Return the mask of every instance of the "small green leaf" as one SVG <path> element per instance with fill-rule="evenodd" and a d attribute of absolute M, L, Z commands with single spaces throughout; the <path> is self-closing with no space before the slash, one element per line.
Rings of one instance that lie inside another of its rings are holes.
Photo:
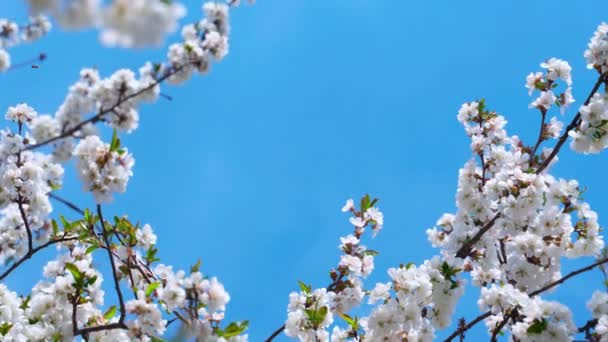
<path fill-rule="evenodd" d="M 82 275 L 77 266 L 71 263 L 66 263 L 65 266 L 68 271 L 72 274 L 76 282 L 78 282 L 82 279 Z"/>
<path fill-rule="evenodd" d="M 338 315 L 347 323 L 352 326 L 355 321 L 353 318 L 346 314 L 338 312 Z"/>
<path fill-rule="evenodd" d="M 364 255 L 368 255 L 375 256 L 379 254 L 379 252 L 374 250 L 369 249 L 364 252 Z"/>
<path fill-rule="evenodd" d="M 543 319 L 539 321 L 538 319 L 534 320 L 533 324 L 528 327 L 527 331 L 528 333 L 535 334 L 540 334 L 544 331 L 545 331 L 548 325 L 547 319 L 543 318 Z"/>
<path fill-rule="evenodd" d="M 3 336 L 5 336 L 10 330 L 13 326 L 14 325 L 7 322 L 6 322 L 1 325 L 0 326 L 0 334 Z"/>
<path fill-rule="evenodd" d="M 146 297 L 148 297 L 152 294 L 154 290 L 160 286 L 162 284 L 158 281 L 156 282 L 152 282 L 154 283 L 149 284 L 145 291 Z"/>
<path fill-rule="evenodd" d="M 195 264 L 191 266 L 191 273 L 199 272 L 202 261 L 199 258 Z"/>
<path fill-rule="evenodd" d="M 110 152 L 112 152 L 117 151 L 120 147 L 120 139 L 118 138 L 117 131 L 118 130 L 114 129 L 110 146 Z"/>
<path fill-rule="evenodd" d="M 228 338 L 240 335 L 242 333 L 248 328 L 249 322 L 250 321 L 243 321 L 241 322 L 233 322 L 228 325 L 223 331 L 221 337 Z"/>
<path fill-rule="evenodd" d="M 106 321 L 110 320 L 113 316 L 114 317 L 117 311 L 117 309 L 116 305 L 112 305 L 104 314 L 104 316 L 103 316 Z"/>
<path fill-rule="evenodd" d="M 58 225 L 56 221 L 56 220 L 52 219 L 54 220 L 51 220 L 52 229 L 53 231 L 53 235 L 58 235 L 59 230 Z"/>
<path fill-rule="evenodd" d="M 405 267 L 406 269 L 407 270 L 408 270 L 415 265 L 413 262 L 408 262 L 410 263 L 407 263 Z"/>
<path fill-rule="evenodd" d="M 302 292 L 306 294 L 310 294 L 312 292 L 312 288 L 311 285 L 307 285 L 303 282 L 302 281 L 298 281 L 299 286 Z"/>

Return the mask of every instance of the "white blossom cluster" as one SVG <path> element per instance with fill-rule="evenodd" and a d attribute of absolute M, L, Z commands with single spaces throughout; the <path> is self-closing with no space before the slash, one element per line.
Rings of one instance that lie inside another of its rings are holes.
<path fill-rule="evenodd" d="M 388 273 L 391 279 L 390 283 L 378 283 L 370 293 L 369 304 L 382 303 L 374 308 L 368 318 L 364 319 L 365 340 L 372 341 L 397 341 L 405 339 L 409 341 L 433 341 L 435 336 L 435 330 L 449 326 L 457 301 L 464 292 L 464 283 L 456 279 L 456 275 L 460 270 L 449 265 L 437 256 L 419 267 L 410 264 L 388 269 Z"/>
<path fill-rule="evenodd" d="M 19 25 L 15 22 L 0 18 L 0 72 L 6 71 L 11 65 L 11 58 L 6 49 L 13 46 L 26 42 L 31 42 L 41 38 L 49 32 L 51 28 L 51 24 L 45 15 L 35 15 L 30 18 L 28 23 L 22 26 Z"/>
<path fill-rule="evenodd" d="M 493 315 L 485 322 L 491 332 L 505 320 L 507 315 L 519 316 L 519 321 L 511 326 L 512 337 L 520 341 L 546 341 L 550 340 L 563 341 L 569 341 L 573 339 L 573 335 L 578 331 L 573 321 L 571 312 L 566 306 L 554 301 L 545 301 L 537 297 L 531 299 L 526 293 L 522 292 L 510 284 L 502 285 L 493 284 L 490 288 L 483 287 L 478 302 L 481 310 L 490 310 Z"/>
<path fill-rule="evenodd" d="M 80 29 L 97 26 L 100 30 L 100 41 L 106 46 L 135 47 L 156 46 L 161 44 L 166 36 L 176 30 L 179 21 L 186 13 L 185 7 L 181 3 L 163 0 L 121 0 L 111 1 L 107 4 L 100 0 L 26 0 L 30 7 L 30 12 L 34 14 L 44 13 L 53 16 L 61 26 L 67 29 Z"/>
<path fill-rule="evenodd" d="M 43 243 L 48 237 L 48 217 L 52 209 L 47 194 L 55 188 L 61 186 L 64 169 L 49 156 L 39 152 L 21 151 L 27 145 L 35 142 L 34 138 L 23 132 L 24 128 L 31 128 L 37 117 L 36 111 L 24 103 L 8 108 L 5 118 L 18 126 L 18 132 L 13 132 L 9 129 L 0 130 L 0 263 L 4 263 L 10 259 L 22 256 L 28 252 L 28 229 L 36 240 Z M 24 214 L 27 219 L 26 223 L 23 218 Z"/>
<path fill-rule="evenodd" d="M 597 320 L 597 324 L 595 327 L 595 331 L 596 337 L 599 337 L 598 341 L 604 342 L 608 341 L 608 293 L 605 292 L 595 291 L 590 299 L 587 303 L 587 307 L 591 314 L 593 318 Z"/>
<path fill-rule="evenodd" d="M 347 201 L 341 211 L 353 213 L 350 221 L 354 228 L 354 233 L 340 238 L 341 242 L 339 246 L 342 253 L 337 269 L 330 271 L 332 283 L 326 288 L 313 289 L 303 283 L 300 283 L 301 292 L 292 292 L 289 296 L 288 313 L 285 325 L 285 335 L 304 341 L 329 341 L 328 327 L 334 322 L 334 315 L 348 317 L 347 313 L 359 306 L 363 302 L 365 295 L 363 287 L 363 281 L 374 269 L 374 257 L 377 253 L 361 244 L 360 240 L 367 227 L 371 227 L 373 236 L 381 230 L 384 220 L 382 212 L 375 206 L 376 199 L 372 200 L 368 195 L 361 200 L 361 209 L 357 210 L 352 199 Z M 332 334 L 332 340 L 338 340 L 337 336 L 349 337 L 355 331 L 352 326 L 345 330 L 335 327 Z"/>
<path fill-rule="evenodd" d="M 179 20 L 186 15 L 186 7 L 176 0 L 114 0 L 110 1 L 94 0 L 26 0 L 32 14 L 45 13 L 55 18 L 61 27 L 74 30 L 94 27 L 100 29 L 99 38 L 101 43 L 107 46 L 115 46 L 129 48 L 138 48 L 161 45 L 165 37 L 177 29 Z M 241 1 L 230 0 L 226 2 L 231 6 L 239 6 Z"/>
<path fill-rule="evenodd" d="M 601 23 L 591 39 L 588 45 L 588 49 L 586 50 L 584 55 L 587 60 L 587 67 L 591 69 L 591 68 L 596 69 L 599 73 L 604 74 L 608 71 L 608 23 Z"/>
<path fill-rule="evenodd" d="M 108 203 L 112 201 L 112 193 L 117 192 L 121 193 L 125 191 L 129 178 L 132 174 L 131 170 L 134 163 L 132 156 L 125 150 L 113 150 L 110 144 L 105 143 L 97 136 L 89 136 L 81 140 L 74 150 L 74 155 L 76 159 L 76 166 L 79 176 L 83 182 L 84 190 L 92 192 L 97 203 Z"/>
<path fill-rule="evenodd" d="M 580 110 L 581 119 L 579 125 L 573 130 L 568 133 L 572 139 L 570 146 L 574 151 L 585 153 L 599 153 L 608 146 L 608 95 L 596 93 L 590 100 L 589 104 L 581 107 Z"/>
<path fill-rule="evenodd" d="M 574 151 L 585 153 L 598 153 L 602 150 L 608 147 L 608 102 L 607 95 L 604 91 L 604 94 L 596 93 L 580 109 L 580 119 L 575 129 L 569 132 L 569 135 L 572 139 L 570 146 Z M 602 23 L 597 29 L 585 52 L 585 56 L 588 62 L 588 67 L 596 69 L 601 75 L 601 77 L 607 77 L 608 73 L 608 24 Z"/>
<path fill-rule="evenodd" d="M 540 91 L 540 95 L 528 106 L 531 108 L 537 108 L 545 113 L 554 105 L 559 106 L 562 114 L 564 113 L 568 106 L 575 102 L 572 93 L 572 87 L 571 67 L 567 61 L 555 58 L 552 58 L 540 64 L 542 68 L 546 69 L 546 73 L 538 72 L 529 74 L 526 79 L 526 88 L 528 88 L 530 96 L 536 90 Z M 561 79 L 566 83 L 567 89 L 562 93 L 556 96 L 553 90 L 559 85 L 555 82 Z"/>

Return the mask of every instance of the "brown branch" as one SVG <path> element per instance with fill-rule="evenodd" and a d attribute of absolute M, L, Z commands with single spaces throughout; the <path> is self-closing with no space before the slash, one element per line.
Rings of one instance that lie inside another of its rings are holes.
<path fill-rule="evenodd" d="M 27 233 L 28 241 L 28 251 L 26 255 L 27 257 L 31 256 L 33 248 L 33 237 L 31 229 L 28 221 L 27 216 L 23 207 L 23 200 L 21 196 L 20 194 L 17 202 L 20 213 Z"/>
<path fill-rule="evenodd" d="M 470 322 L 461 328 L 456 329 L 453 333 L 444 340 L 444 342 L 451 341 L 455 338 L 458 337 L 465 332 L 470 329 L 478 323 L 486 318 L 490 317 L 492 312 L 488 311 L 481 315 L 480 315 Z"/>
<path fill-rule="evenodd" d="M 566 141 L 569 135 L 569 132 L 576 128 L 578 126 L 580 118 L 581 118 L 580 109 L 579 110 L 573 119 L 570 123 L 566 128 L 565 132 L 561 135 L 558 141 L 550 154 L 537 169 L 536 174 L 539 174 L 546 169 L 551 162 L 559 152 L 561 148 Z M 594 94 L 598 91 L 601 84 L 607 81 L 605 75 L 600 75 L 584 103 L 584 106 L 588 105 L 590 101 Z"/>
<path fill-rule="evenodd" d="M 78 237 L 67 237 L 63 237 L 58 239 L 51 240 L 43 244 L 32 249 L 31 252 L 25 255 L 20 259 L 12 264 L 7 270 L 0 275 L 0 281 L 5 278 L 20 265 L 30 258 L 39 251 L 45 248 L 54 244 L 78 239 Z"/>
<path fill-rule="evenodd" d="M 272 333 L 265 341 L 266 342 L 270 342 L 276 337 L 284 331 L 285 327 L 285 325 L 282 325 L 282 326 Z"/>
<path fill-rule="evenodd" d="M 501 215 L 500 213 L 496 213 L 492 219 L 488 222 L 469 240 L 464 243 L 457 252 L 456 256 L 463 259 L 467 257 L 470 253 L 473 247 L 489 229 L 493 226 L 496 221 Z"/>
<path fill-rule="evenodd" d="M 543 136 L 545 125 L 546 113 L 546 109 L 542 108 L 541 109 L 541 121 L 539 133 L 538 138 L 533 149 L 530 158 L 534 158 L 538 149 L 540 145 L 543 142 L 544 138 L 544 134 Z"/>
<path fill-rule="evenodd" d="M 126 317 L 126 311 L 123 297 L 119 282 L 117 275 L 117 271 L 113 255 L 111 249 L 110 241 L 108 237 L 108 233 L 105 228 L 105 222 L 102 213 L 101 205 L 97 203 L 97 213 L 98 213 L 102 229 L 102 235 L 105 243 L 107 247 L 108 255 L 110 261 L 116 294 L 117 294 L 119 300 L 120 310 L 120 317 L 118 323 L 124 325 L 124 321 Z"/>
<path fill-rule="evenodd" d="M 81 209 L 77 206 L 71 202 L 53 193 L 48 193 L 48 196 L 53 199 L 65 205 L 71 209 L 79 213 L 80 215 L 84 215 L 84 210 Z"/>

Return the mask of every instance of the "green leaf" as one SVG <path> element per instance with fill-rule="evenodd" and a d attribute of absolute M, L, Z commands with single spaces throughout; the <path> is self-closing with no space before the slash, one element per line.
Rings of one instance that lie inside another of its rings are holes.
<path fill-rule="evenodd" d="M 120 147 L 120 139 L 118 138 L 117 131 L 118 130 L 114 129 L 110 146 L 110 152 L 112 152 L 117 151 Z"/>
<path fill-rule="evenodd" d="M 322 323 L 327 314 L 328 310 L 328 306 L 324 306 L 317 310 L 317 322 L 315 325 L 317 326 Z"/>
<path fill-rule="evenodd" d="M 370 208 L 371 199 L 368 193 L 364 197 L 362 197 L 360 207 L 361 205 L 361 211 L 364 212 L 369 208 Z"/>
<path fill-rule="evenodd" d="M 156 282 L 152 282 L 154 283 L 149 284 L 145 291 L 146 297 L 148 297 L 152 294 L 154 290 L 160 286 L 162 284 L 158 281 Z"/>
<path fill-rule="evenodd" d="M 223 331 L 221 337 L 228 338 L 240 335 L 241 334 L 248 328 L 249 322 L 249 321 L 245 320 L 247 321 L 237 322 L 233 322 L 228 325 Z"/>
<path fill-rule="evenodd" d="M 28 297 L 23 298 L 21 305 L 20 303 L 20 308 L 24 310 L 28 308 L 29 307 L 29 303 L 31 299 L 31 295 L 26 296 Z"/>
<path fill-rule="evenodd" d="M 66 219 L 64 216 L 60 216 L 60 219 L 62 224 L 64 228 L 70 228 L 70 224 Z"/>
<path fill-rule="evenodd" d="M 307 285 L 303 282 L 299 280 L 298 279 L 298 283 L 300 288 L 302 292 L 306 294 L 310 294 L 312 292 L 312 288 L 311 285 Z"/>
<path fill-rule="evenodd" d="M 97 248 L 98 250 L 98 246 L 97 245 L 94 245 L 90 246 L 86 249 L 85 254 L 89 254 L 96 250 Z"/>
<path fill-rule="evenodd" d="M 51 220 L 52 229 L 53 231 L 53 235 L 58 235 L 59 230 L 58 225 L 56 221 L 56 220 L 52 219 L 54 220 Z"/>
<path fill-rule="evenodd" d="M 112 305 L 104 314 L 104 316 L 103 316 L 106 321 L 110 320 L 113 316 L 114 317 L 117 311 L 117 309 L 116 305 Z"/>
<path fill-rule="evenodd" d="M 82 275 L 77 266 L 71 263 L 66 263 L 65 266 L 68 271 L 72 274 L 76 282 L 78 282 L 82 279 Z"/>
<path fill-rule="evenodd" d="M 87 223 L 92 223 L 92 216 L 90 210 L 87 208 L 85 208 L 84 211 L 84 218 Z"/>
<path fill-rule="evenodd" d="M 201 259 L 198 259 L 196 263 L 192 266 L 191 267 L 191 273 L 194 273 L 199 271 L 200 269 L 201 263 L 202 263 Z"/>
<path fill-rule="evenodd" d="M 408 262 L 410 263 L 407 263 L 405 267 L 406 269 L 407 270 L 408 270 L 415 265 L 413 262 Z"/>
<path fill-rule="evenodd" d="M 527 331 L 528 333 L 535 334 L 540 334 L 544 331 L 545 331 L 548 325 L 547 319 L 543 318 L 543 319 L 539 321 L 538 319 L 534 320 L 533 324 L 528 327 Z"/>
<path fill-rule="evenodd" d="M 1 325 L 0 326 L 0 334 L 3 336 L 5 336 L 10 330 L 13 326 L 14 325 L 7 322 L 6 322 Z"/>
<path fill-rule="evenodd" d="M 368 255 L 375 256 L 379 254 L 379 252 L 374 250 L 369 249 L 364 252 L 364 255 Z"/>
<path fill-rule="evenodd" d="M 355 321 L 355 319 L 354 319 L 348 315 L 343 313 L 338 312 L 338 315 L 347 323 L 352 326 Z"/>

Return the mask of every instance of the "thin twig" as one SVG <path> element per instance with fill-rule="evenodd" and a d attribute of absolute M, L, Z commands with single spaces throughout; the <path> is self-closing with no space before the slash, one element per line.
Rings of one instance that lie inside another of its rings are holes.
<path fill-rule="evenodd" d="M 78 237 L 61 237 L 63 238 L 51 240 L 43 244 L 32 249 L 31 253 L 25 255 L 20 259 L 12 264 L 9 268 L 0 275 L 0 281 L 5 278 L 20 265 L 30 258 L 39 251 L 45 248 L 54 244 L 78 239 Z"/>
<path fill-rule="evenodd" d="M 120 310 L 120 317 L 118 323 L 124 325 L 124 321 L 126 317 L 126 311 L 123 297 L 119 282 L 117 275 L 117 271 L 113 255 L 112 254 L 110 241 L 108 237 L 108 233 L 105 228 L 105 222 L 102 213 L 101 205 L 97 203 L 97 211 L 100 221 L 102 229 L 102 235 L 106 244 L 111 266 L 115 289 L 119 300 Z"/>

